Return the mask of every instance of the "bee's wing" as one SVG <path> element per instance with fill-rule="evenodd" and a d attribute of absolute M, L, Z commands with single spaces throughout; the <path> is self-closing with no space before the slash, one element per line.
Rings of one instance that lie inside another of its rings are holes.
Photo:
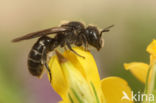
<path fill-rule="evenodd" d="M 66 27 L 54 27 L 52 28 L 51 28 L 39 31 L 27 34 L 23 36 L 13 39 L 12 42 L 18 42 L 24 40 L 30 39 L 43 36 L 56 33 L 61 32 L 68 30 L 70 29 Z"/>

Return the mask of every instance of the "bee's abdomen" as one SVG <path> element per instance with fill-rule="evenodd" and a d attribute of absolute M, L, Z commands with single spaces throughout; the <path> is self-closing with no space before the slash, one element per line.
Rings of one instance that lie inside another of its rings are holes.
<path fill-rule="evenodd" d="M 41 43 L 40 40 L 39 41 L 35 43 L 30 52 L 28 56 L 28 68 L 31 74 L 35 76 L 39 76 L 38 77 L 42 74 L 43 69 L 42 58 L 42 53 L 44 48 L 44 44 L 39 44 Z"/>
<path fill-rule="evenodd" d="M 42 73 L 43 69 L 43 65 L 39 62 L 35 62 L 31 59 L 28 59 L 28 68 L 30 72 L 33 76 L 38 76 L 39 77 Z"/>
<path fill-rule="evenodd" d="M 44 53 L 47 53 L 47 48 L 51 41 L 51 38 L 47 37 L 40 37 L 42 38 L 38 38 L 40 39 L 35 43 L 30 52 L 28 58 L 28 68 L 31 74 L 35 76 L 39 76 L 38 77 L 42 74 L 43 68 L 43 54 L 44 56 L 43 52 L 44 50 Z"/>
<path fill-rule="evenodd" d="M 29 54 L 28 59 L 28 68 L 31 74 L 35 76 L 40 76 L 41 75 L 43 70 L 43 66 L 41 62 L 42 58 L 41 60 L 42 56 L 41 53 L 36 50 L 33 48 L 32 49 Z"/>

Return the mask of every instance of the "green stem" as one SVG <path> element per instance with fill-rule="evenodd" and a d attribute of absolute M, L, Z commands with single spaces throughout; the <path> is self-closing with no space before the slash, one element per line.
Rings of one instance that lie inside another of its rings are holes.
<path fill-rule="evenodd" d="M 148 99 L 150 95 L 150 94 L 155 96 L 156 98 L 156 63 L 153 64 L 155 65 L 150 66 L 150 67 L 147 73 L 146 81 L 145 85 L 145 89 L 144 93 L 148 95 Z M 155 103 L 155 100 L 153 101 L 148 100 L 147 102 L 144 98 L 144 100 L 143 103 Z M 150 83 L 149 82 L 149 78 L 151 70 L 153 70 L 152 73 Z M 155 98 L 154 97 L 154 99 L 155 99 Z"/>
<path fill-rule="evenodd" d="M 144 93 L 145 94 L 149 94 L 148 90 L 149 92 L 148 88 L 149 89 L 148 85 L 149 81 L 150 72 L 152 68 L 152 66 L 150 66 L 147 73 L 145 86 Z M 144 99 L 143 103 L 147 103 L 148 102 Z"/>
<path fill-rule="evenodd" d="M 148 72 L 147 73 L 146 80 L 144 93 L 147 94 L 148 94 L 148 88 L 149 90 L 148 86 L 149 80 L 150 72 L 152 68 L 152 66 L 150 66 Z"/>
<path fill-rule="evenodd" d="M 151 78 L 151 81 L 149 89 L 150 89 L 149 93 L 155 96 L 153 97 L 156 97 L 156 63 L 154 63 L 152 70 L 153 68 L 153 70 Z M 154 101 L 149 102 L 151 103 L 155 103 L 156 101 L 154 100 Z"/>

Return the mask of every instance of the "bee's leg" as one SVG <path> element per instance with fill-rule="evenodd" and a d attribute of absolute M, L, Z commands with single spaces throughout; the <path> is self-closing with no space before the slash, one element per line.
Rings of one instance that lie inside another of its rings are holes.
<path fill-rule="evenodd" d="M 46 49 L 44 47 L 42 54 L 43 52 L 43 55 L 42 60 L 43 64 L 47 70 L 49 74 L 50 78 L 50 83 L 52 80 L 52 74 L 49 67 L 47 63 L 47 56 Z"/>
<path fill-rule="evenodd" d="M 82 36 L 82 42 L 83 40 L 85 50 L 88 51 L 88 44 L 87 39 L 83 34 Z"/>
<path fill-rule="evenodd" d="M 88 51 L 88 44 L 85 40 L 84 44 L 85 50 Z"/>
<path fill-rule="evenodd" d="M 49 67 L 47 63 L 44 64 L 46 68 L 48 71 L 50 78 L 50 84 L 52 80 L 52 74 Z"/>
<path fill-rule="evenodd" d="M 66 44 L 69 49 L 70 50 L 77 55 L 83 58 L 84 58 L 86 57 L 82 56 L 72 49 L 71 45 L 68 43 L 66 43 Z"/>
<path fill-rule="evenodd" d="M 64 49 L 66 52 L 67 50 L 66 45 L 65 44 Z"/>

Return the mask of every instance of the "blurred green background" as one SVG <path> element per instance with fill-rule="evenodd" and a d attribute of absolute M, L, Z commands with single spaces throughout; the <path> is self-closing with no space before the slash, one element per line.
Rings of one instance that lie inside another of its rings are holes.
<path fill-rule="evenodd" d="M 145 50 L 147 46 L 156 36 L 156 0 L 0 0 L 0 103 L 55 103 L 60 100 L 59 96 L 54 92 L 49 83 L 45 74 L 41 80 L 31 76 L 27 69 L 27 57 L 28 53 L 36 39 L 25 41 L 18 43 L 11 43 L 12 39 L 21 35 L 35 31 L 51 27 L 56 26 L 63 20 L 67 20 L 69 21 L 74 20 L 83 21 L 87 24 L 95 24 L 100 28 L 104 28 L 114 23 L 115 27 L 111 28 L 111 31 L 105 35 L 103 37 L 105 41 L 105 45 L 103 49 L 98 52 L 93 49 L 93 55 L 95 56 L 101 77 L 102 78 L 109 76 L 118 76 L 123 78 L 127 80 L 133 91 L 137 92 L 143 90 L 144 86 L 141 82 L 136 79 L 130 72 L 124 70 L 123 66 L 123 62 L 140 61 L 148 63 L 149 57 Z"/>

